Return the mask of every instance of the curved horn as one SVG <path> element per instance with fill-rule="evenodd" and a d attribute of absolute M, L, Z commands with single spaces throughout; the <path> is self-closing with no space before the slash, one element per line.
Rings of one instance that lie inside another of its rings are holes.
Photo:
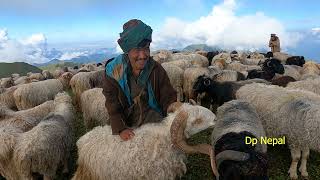
<path fill-rule="evenodd" d="M 188 145 L 186 141 L 186 137 L 184 135 L 184 131 L 186 127 L 187 123 L 188 115 L 186 111 L 182 110 L 176 116 L 172 123 L 170 130 L 172 144 L 177 148 L 187 154 L 200 153 L 205 154 L 210 156 L 212 168 L 213 171 L 216 176 L 218 175 L 218 172 L 216 168 L 215 161 L 215 157 L 212 148 L 209 144 L 200 144 L 192 146 Z"/>
<path fill-rule="evenodd" d="M 211 84 L 210 79 L 205 79 L 204 81 L 204 85 L 209 86 Z"/>
<path fill-rule="evenodd" d="M 270 65 L 271 61 L 268 61 L 267 63 L 267 67 L 272 67 Z"/>
<path fill-rule="evenodd" d="M 193 105 L 197 105 L 197 104 L 193 99 L 189 99 L 190 104 Z"/>

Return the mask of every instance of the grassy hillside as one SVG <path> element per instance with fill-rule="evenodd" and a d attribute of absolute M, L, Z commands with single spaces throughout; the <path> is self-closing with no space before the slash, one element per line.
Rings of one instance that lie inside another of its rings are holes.
<path fill-rule="evenodd" d="M 48 70 L 52 72 L 53 71 L 59 68 L 62 68 L 66 66 L 69 67 L 79 66 L 80 68 L 80 63 L 66 62 L 62 62 L 64 63 L 52 64 L 45 66 L 38 67 L 41 68 L 43 70 Z"/>
<path fill-rule="evenodd" d="M 7 77 L 11 76 L 11 74 L 16 73 L 20 74 L 21 76 L 25 75 L 29 72 L 42 72 L 42 70 L 36 67 L 31 65 L 24 62 L 16 62 L 12 63 L 0 63 L 0 78 Z"/>

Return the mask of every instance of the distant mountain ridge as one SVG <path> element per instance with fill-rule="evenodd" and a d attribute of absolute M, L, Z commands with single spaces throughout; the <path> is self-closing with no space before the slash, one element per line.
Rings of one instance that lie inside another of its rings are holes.
<path fill-rule="evenodd" d="M 8 77 L 12 76 L 10 75 L 16 73 L 20 74 L 20 76 L 24 76 L 25 75 L 29 72 L 40 73 L 43 71 L 37 67 L 36 67 L 24 62 L 15 62 L 13 63 L 0 63 L 0 78 Z"/>

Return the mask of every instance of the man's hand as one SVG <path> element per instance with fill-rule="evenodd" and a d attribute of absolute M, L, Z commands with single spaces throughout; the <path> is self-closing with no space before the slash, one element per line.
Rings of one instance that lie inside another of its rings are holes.
<path fill-rule="evenodd" d="M 133 131 L 133 129 L 124 129 L 126 130 L 121 131 L 119 135 L 122 140 L 126 141 L 132 139 L 135 135 Z"/>

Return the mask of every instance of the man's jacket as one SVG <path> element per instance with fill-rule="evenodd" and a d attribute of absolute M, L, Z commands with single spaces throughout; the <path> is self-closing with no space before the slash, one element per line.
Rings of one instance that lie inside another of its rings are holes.
<path fill-rule="evenodd" d="M 129 128 L 127 125 L 129 121 L 128 119 L 129 113 L 130 101 L 123 90 L 123 85 L 113 77 L 110 76 L 104 73 L 103 82 L 103 93 L 106 99 L 105 105 L 108 111 L 110 118 L 110 123 L 112 130 L 112 134 L 119 134 L 123 129 Z M 154 61 L 153 65 L 152 70 L 148 78 L 148 83 L 151 85 L 150 88 L 153 92 L 152 93 L 162 114 L 166 117 L 166 112 L 169 105 L 177 100 L 177 94 L 171 84 L 166 72 L 161 65 L 150 57 L 149 61 Z M 114 68 L 111 73 L 117 76 L 121 75 L 123 68 Z M 113 62 L 111 61 L 107 61 L 106 67 L 109 71 L 108 64 Z"/>

